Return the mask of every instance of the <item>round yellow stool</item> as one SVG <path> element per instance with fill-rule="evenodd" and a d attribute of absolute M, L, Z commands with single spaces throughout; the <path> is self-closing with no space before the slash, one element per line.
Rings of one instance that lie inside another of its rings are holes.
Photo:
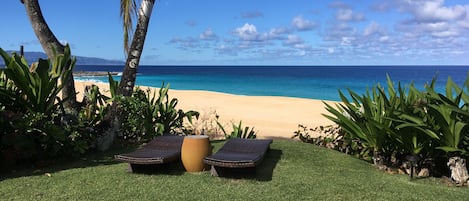
<path fill-rule="evenodd" d="M 186 136 L 183 141 L 181 151 L 181 158 L 183 165 L 187 172 L 198 172 L 208 170 L 208 166 L 203 163 L 203 158 L 211 154 L 211 148 L 208 136 L 204 135 L 192 135 L 190 136 Z"/>

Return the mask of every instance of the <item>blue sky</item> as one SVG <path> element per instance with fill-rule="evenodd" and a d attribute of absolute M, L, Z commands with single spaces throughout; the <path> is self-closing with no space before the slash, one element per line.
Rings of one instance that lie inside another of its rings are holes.
<path fill-rule="evenodd" d="M 180 0 L 157 0 L 150 23 L 141 64 L 154 65 L 469 65 L 469 2 L 465 0 L 351 0 L 333 1 L 299 0 L 284 1 L 276 0 L 243 0 L 231 1 L 209 0 L 196 1 Z M 74 55 L 124 60 L 121 23 L 118 0 L 82 0 L 78 1 L 42 0 L 40 3 L 47 22 L 59 40 L 70 43 Z M 7 0 L 2 2 L 0 47 L 7 50 L 18 49 L 20 45 L 25 45 L 25 51 L 43 51 L 35 36 L 22 4 L 17 0 Z"/>

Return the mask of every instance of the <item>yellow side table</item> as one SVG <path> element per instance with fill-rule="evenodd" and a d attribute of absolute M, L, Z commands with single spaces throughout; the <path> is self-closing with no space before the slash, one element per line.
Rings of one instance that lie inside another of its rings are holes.
<path fill-rule="evenodd" d="M 181 151 L 181 158 L 183 165 L 187 172 L 198 172 L 208 170 L 208 166 L 203 163 L 203 159 L 211 154 L 211 148 L 208 136 L 204 135 L 193 135 L 189 136 L 186 136 L 183 141 Z"/>

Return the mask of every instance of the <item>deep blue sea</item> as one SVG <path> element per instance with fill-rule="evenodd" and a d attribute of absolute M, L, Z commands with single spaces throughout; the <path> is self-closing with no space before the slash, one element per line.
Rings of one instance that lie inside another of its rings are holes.
<path fill-rule="evenodd" d="M 461 86 L 468 75 L 469 66 L 140 66 L 136 85 L 161 87 L 163 82 L 169 83 L 171 89 L 190 90 L 205 90 L 242 95 L 299 97 L 304 98 L 340 101 L 338 90 L 345 92 L 348 88 L 360 94 L 364 93 L 366 89 L 378 84 L 386 87 L 386 74 L 390 76 L 397 86 L 398 81 L 403 85 L 407 85 L 413 82 L 418 88 L 423 89 L 425 84 L 430 82 L 437 75 L 437 91 L 444 93 L 446 81 L 450 77 Z M 76 66 L 74 71 L 100 71 L 119 72 L 123 71 L 123 66 Z M 107 83 L 107 77 L 77 77 L 74 79 Z M 115 76 L 115 80 L 119 80 L 120 76 Z"/>

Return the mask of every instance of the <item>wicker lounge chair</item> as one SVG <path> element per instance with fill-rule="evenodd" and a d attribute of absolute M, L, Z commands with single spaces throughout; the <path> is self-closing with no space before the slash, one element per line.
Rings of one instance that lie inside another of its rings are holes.
<path fill-rule="evenodd" d="M 256 168 L 262 161 L 272 142 L 272 139 L 250 139 L 232 138 L 225 143 L 215 154 L 204 158 L 204 163 L 211 165 L 211 174 L 214 176 L 239 176 L 235 174 L 247 174 L 256 172 Z"/>
<path fill-rule="evenodd" d="M 181 153 L 181 148 L 184 136 L 164 135 L 166 136 L 159 136 L 154 139 L 146 144 L 141 148 L 133 152 L 123 154 L 115 155 L 116 160 L 129 163 L 129 171 L 134 172 L 142 170 L 146 170 L 146 167 L 153 165 L 163 164 L 176 161 L 180 159 Z"/>

